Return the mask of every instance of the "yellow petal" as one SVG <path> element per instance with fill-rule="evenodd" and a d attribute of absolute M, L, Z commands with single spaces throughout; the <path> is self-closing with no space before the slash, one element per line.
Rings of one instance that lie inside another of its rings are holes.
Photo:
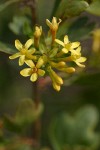
<path fill-rule="evenodd" d="M 51 28 L 52 28 L 52 24 L 47 18 L 46 20 L 46 24 Z"/>
<path fill-rule="evenodd" d="M 31 39 L 29 39 L 25 44 L 25 48 L 27 49 L 33 44 L 33 40 Z"/>
<path fill-rule="evenodd" d="M 77 62 L 85 62 L 86 61 L 86 57 L 79 57 L 81 58 L 77 59 Z"/>
<path fill-rule="evenodd" d="M 77 48 L 80 44 L 80 42 L 72 42 L 71 48 Z"/>
<path fill-rule="evenodd" d="M 25 60 L 25 55 L 21 55 L 19 59 L 19 66 L 22 66 L 24 64 Z"/>
<path fill-rule="evenodd" d="M 81 46 L 79 46 L 76 50 L 77 53 L 80 53 L 81 49 Z"/>
<path fill-rule="evenodd" d="M 28 53 L 32 55 L 33 54 L 34 54 L 36 50 L 34 49 L 36 48 L 32 48 L 28 50 Z"/>
<path fill-rule="evenodd" d="M 33 73 L 30 78 L 31 81 L 34 82 L 36 81 L 38 77 L 37 73 Z"/>
<path fill-rule="evenodd" d="M 86 66 L 76 61 L 74 62 L 80 67 L 84 68 Z"/>
<path fill-rule="evenodd" d="M 19 57 L 20 56 L 21 56 L 20 52 L 15 54 L 14 54 L 11 56 L 9 56 L 9 59 L 14 59 Z"/>
<path fill-rule="evenodd" d="M 44 61 L 42 57 L 41 56 L 38 60 L 38 61 L 36 65 L 37 68 L 40 68 L 44 63 Z"/>
<path fill-rule="evenodd" d="M 26 77 L 31 75 L 32 71 L 32 69 L 30 68 L 26 68 L 22 70 L 21 69 L 20 74 L 25 77 Z"/>
<path fill-rule="evenodd" d="M 64 44 L 65 44 L 69 43 L 69 40 L 67 35 L 65 36 L 64 37 Z"/>
<path fill-rule="evenodd" d="M 63 46 L 64 47 L 65 46 L 63 42 L 57 39 L 55 39 L 55 42 Z"/>
<path fill-rule="evenodd" d="M 53 25 L 57 24 L 57 18 L 55 17 L 53 17 L 52 22 Z"/>
<path fill-rule="evenodd" d="M 62 21 L 63 20 L 59 19 L 58 24 L 59 25 Z"/>
<path fill-rule="evenodd" d="M 44 76 L 45 72 L 44 70 L 40 69 L 38 69 L 38 73 L 40 76 Z"/>
<path fill-rule="evenodd" d="M 62 52 L 66 54 L 67 52 L 68 54 L 68 49 L 64 48 L 63 47 Z"/>
<path fill-rule="evenodd" d="M 34 68 L 35 66 L 34 62 L 31 60 L 25 60 L 25 62 L 29 67 Z"/>
<path fill-rule="evenodd" d="M 23 46 L 21 42 L 19 40 L 15 40 L 15 47 L 20 51 L 21 50 Z"/>

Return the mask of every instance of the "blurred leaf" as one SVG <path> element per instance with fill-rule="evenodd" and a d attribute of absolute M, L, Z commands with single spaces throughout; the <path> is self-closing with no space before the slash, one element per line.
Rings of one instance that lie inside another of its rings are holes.
<path fill-rule="evenodd" d="M 95 0 L 90 4 L 90 8 L 89 6 L 86 11 L 87 11 L 92 14 L 99 16 L 100 16 L 100 0 Z"/>
<path fill-rule="evenodd" d="M 49 134 L 51 142 L 53 146 L 54 150 L 61 150 L 65 148 L 66 149 L 67 149 L 69 145 L 70 148 L 74 147 L 76 149 L 77 149 L 76 147 L 79 146 L 81 150 L 82 145 L 83 146 L 84 146 L 84 150 L 85 150 L 85 148 L 89 148 L 93 149 L 97 147 L 99 143 L 99 136 L 98 134 L 94 132 L 94 127 L 95 129 L 97 122 L 98 124 L 99 115 L 96 109 L 97 108 L 95 108 L 91 106 L 87 106 L 87 107 L 82 108 L 75 113 L 74 117 L 71 116 L 66 113 L 61 114 L 56 118 L 55 118 L 50 127 Z"/>
<path fill-rule="evenodd" d="M 23 16 L 15 16 L 14 15 L 13 20 L 10 24 L 9 22 L 9 28 L 17 35 L 18 35 L 25 33 L 23 34 L 28 35 L 33 32 L 32 31 L 32 30 L 30 26 L 30 21 L 27 17 Z"/>
<path fill-rule="evenodd" d="M 76 81 L 74 81 L 74 84 L 79 85 L 93 87 L 99 87 L 100 85 L 100 73 L 98 72 L 99 73 L 93 72 L 95 73 L 88 73 L 82 74 L 82 75 L 78 77 Z"/>
<path fill-rule="evenodd" d="M 39 108 L 35 108 L 35 106 L 34 102 L 30 99 L 25 99 L 27 100 L 22 101 L 17 109 L 15 116 L 13 118 L 9 116 L 6 115 L 5 117 L 4 124 L 5 122 L 5 126 L 8 130 L 16 132 L 14 131 L 18 132 L 21 131 L 22 127 L 24 129 L 30 124 L 38 118 L 41 114 L 43 110 L 43 105 L 41 104 L 37 107 Z"/>
<path fill-rule="evenodd" d="M 16 52 L 17 50 L 16 51 L 15 47 L 11 46 L 13 45 L 6 44 L 0 41 L 0 51 L 5 53 L 12 54 Z"/>
<path fill-rule="evenodd" d="M 43 105 L 41 104 L 37 107 L 39 108 L 36 108 L 35 103 L 30 99 L 26 99 L 26 100 L 21 102 L 17 110 L 15 117 L 15 122 L 20 125 L 28 124 L 31 123 L 37 119 L 41 114 L 43 110 Z"/>
<path fill-rule="evenodd" d="M 80 40 L 85 39 L 89 37 L 89 32 L 90 34 L 91 30 L 92 32 L 95 26 L 96 25 L 92 22 L 93 23 L 88 23 L 88 17 L 83 17 L 79 18 L 70 25 L 67 31 L 67 33 L 69 36 L 70 40 Z"/>
<path fill-rule="evenodd" d="M 29 36 L 27 37 L 32 37 L 33 35 L 33 31 L 31 27 L 29 22 L 25 22 L 23 26 L 23 34 Z"/>
<path fill-rule="evenodd" d="M 9 142 L 10 143 L 7 143 L 5 147 L 6 149 L 7 150 L 32 150 L 31 144 L 31 142 L 32 144 L 31 139 L 26 138 L 22 137 L 23 138 L 16 136 L 18 137 L 11 138 Z"/>
<path fill-rule="evenodd" d="M 6 129 L 15 133 L 20 133 L 21 131 L 21 127 L 17 125 L 14 119 L 7 115 L 5 115 L 4 118 L 4 125 L 5 129 Z"/>
<path fill-rule="evenodd" d="M 55 0 L 54 6 L 51 17 L 52 20 L 52 15 L 53 17 L 55 13 L 61 1 L 62 0 Z"/>
<path fill-rule="evenodd" d="M 86 1 L 82 0 L 62 0 L 56 12 L 56 16 L 59 17 L 63 18 L 67 18 L 79 15 L 79 14 L 87 9 L 88 6 L 89 8 L 89 5 Z"/>
<path fill-rule="evenodd" d="M 0 11 L 2 11 L 8 7 L 8 6 L 12 4 L 20 1 L 21 0 L 7 0 L 7 1 L 0 3 Z"/>

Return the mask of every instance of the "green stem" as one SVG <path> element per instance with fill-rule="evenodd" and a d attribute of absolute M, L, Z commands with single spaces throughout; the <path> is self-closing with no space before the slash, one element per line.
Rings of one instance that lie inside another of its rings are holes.
<path fill-rule="evenodd" d="M 39 148 L 40 147 L 40 143 L 41 129 L 41 122 L 39 117 L 35 122 L 34 125 L 33 133 L 33 137 L 36 142 L 37 143 L 36 148 Z M 33 87 L 34 101 L 36 109 L 38 109 L 38 108 L 40 104 L 40 94 L 38 84 L 38 80 L 34 83 Z"/>

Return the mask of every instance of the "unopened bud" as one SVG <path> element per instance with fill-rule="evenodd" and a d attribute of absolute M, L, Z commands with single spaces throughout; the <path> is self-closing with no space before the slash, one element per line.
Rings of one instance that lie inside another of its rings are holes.
<path fill-rule="evenodd" d="M 63 81 L 61 77 L 59 77 L 51 68 L 51 72 L 52 76 L 57 84 L 63 84 Z"/>
<path fill-rule="evenodd" d="M 60 91 L 61 87 L 60 85 L 54 82 L 53 83 L 53 87 L 56 91 Z"/>
<path fill-rule="evenodd" d="M 36 26 L 35 29 L 35 30 L 34 34 L 35 38 L 40 38 L 40 37 L 42 33 L 42 27 L 40 26 L 41 27 Z"/>

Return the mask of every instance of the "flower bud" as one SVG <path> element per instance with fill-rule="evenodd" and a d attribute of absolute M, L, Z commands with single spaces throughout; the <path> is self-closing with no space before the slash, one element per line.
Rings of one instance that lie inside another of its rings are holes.
<path fill-rule="evenodd" d="M 40 26 L 41 27 L 36 26 L 35 29 L 35 30 L 34 34 L 35 38 L 40 38 L 40 37 L 42 33 L 42 27 Z"/>
<path fill-rule="evenodd" d="M 63 81 L 61 77 L 59 77 L 51 68 L 51 74 L 54 79 L 54 81 L 58 84 L 63 84 Z"/>
<path fill-rule="evenodd" d="M 56 91 L 60 91 L 61 87 L 60 85 L 55 82 L 53 82 L 53 87 Z"/>

